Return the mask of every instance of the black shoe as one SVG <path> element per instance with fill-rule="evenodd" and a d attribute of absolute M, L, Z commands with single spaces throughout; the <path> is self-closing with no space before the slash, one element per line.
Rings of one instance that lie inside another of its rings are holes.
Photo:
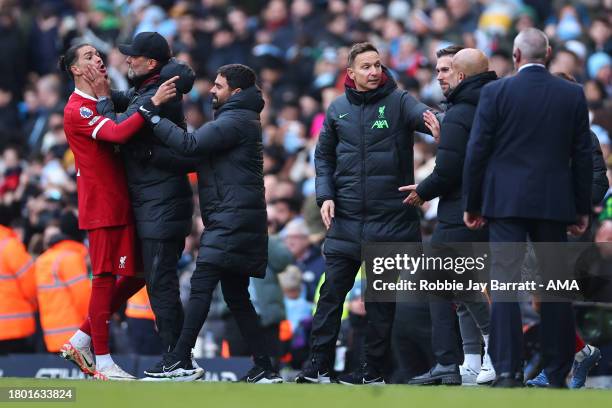
<path fill-rule="evenodd" d="M 174 379 L 178 381 L 193 381 L 199 379 L 204 374 L 204 370 L 200 368 L 195 368 L 192 364 L 191 358 L 187 357 L 179 359 L 171 353 L 165 355 L 162 359 L 154 368 L 144 371 L 144 374 L 148 377 L 170 379 Z"/>
<path fill-rule="evenodd" d="M 496 378 L 491 385 L 492 387 L 499 388 L 521 388 L 525 386 L 523 382 L 523 377 L 522 373 L 500 373 Z"/>
<path fill-rule="evenodd" d="M 331 383 L 332 381 L 331 371 L 327 365 L 323 363 L 319 358 L 313 357 L 310 361 L 296 377 L 295 380 L 296 383 Z"/>
<path fill-rule="evenodd" d="M 413 378 L 407 384 L 416 385 L 461 385 L 462 381 L 458 365 L 454 364 L 446 365 L 436 364 L 429 372 Z"/>
<path fill-rule="evenodd" d="M 364 364 L 360 369 L 354 372 L 343 375 L 338 378 L 338 383 L 346 385 L 384 385 L 385 381 L 382 375 L 375 369 L 367 364 Z"/>
<path fill-rule="evenodd" d="M 270 370 L 267 370 L 257 365 L 253 366 L 247 374 L 238 381 L 241 382 L 261 384 L 271 384 L 282 383 L 283 381 L 282 377 L 279 376 L 279 374 Z"/>

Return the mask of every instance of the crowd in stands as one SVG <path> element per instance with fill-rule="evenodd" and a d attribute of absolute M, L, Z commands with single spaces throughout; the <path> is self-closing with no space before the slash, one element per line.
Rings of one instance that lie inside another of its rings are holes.
<path fill-rule="evenodd" d="M 189 130 L 196 129 L 213 117 L 209 93 L 217 68 L 228 63 L 244 63 L 256 69 L 266 104 L 262 117 L 264 140 L 264 168 L 270 242 L 267 279 L 251 284 L 251 295 L 263 323 L 279 339 L 278 360 L 298 368 L 306 355 L 310 320 L 325 267 L 320 248 L 325 232 L 314 197 L 314 150 L 328 104 L 343 92 L 348 50 L 353 42 L 370 41 L 376 46 L 401 87 L 435 109 L 444 110 L 443 95 L 435 77 L 436 51 L 454 43 L 483 50 L 490 59 L 490 67 L 500 77 L 513 74 L 512 41 L 518 31 L 528 27 L 541 27 L 553 41 L 553 55 L 548 69 L 573 75 L 583 86 L 589 106 L 592 129 L 599 139 L 607 165 L 612 169 L 609 137 L 612 127 L 612 0 L 391 0 L 0 0 L 0 207 L 3 224 L 14 229 L 34 260 L 48 248 L 50 231 L 66 224 L 66 213 L 76 214 L 76 177 L 73 158 L 63 130 L 63 107 L 74 86 L 58 69 L 58 58 L 72 43 L 89 42 L 103 54 L 113 89 L 128 89 L 127 64 L 116 46 L 143 31 L 157 31 L 169 40 L 176 58 L 193 66 L 197 76 L 194 87 L 183 101 Z M 240 336 L 219 293 L 197 346 L 201 356 L 244 354 Z M 339 350 L 348 346 L 347 365 L 357 362 L 365 311 L 358 282 L 347 299 Z M 186 301 L 203 225 L 197 211 L 193 215 L 193 233 L 189 236 L 179 266 L 182 300 Z M 428 135 L 418 135 L 415 140 L 414 166 L 417 183 L 431 173 L 435 162 L 436 142 Z M 422 206 L 422 233 L 426 240 L 436 223 L 436 199 Z M 128 331 L 122 316 L 116 316 L 115 350 L 135 352 L 122 338 Z M 612 217 L 612 208 L 602 203 L 595 208 L 602 218 Z M 45 351 L 41 341 L 35 350 Z M 73 232 L 76 240 L 87 241 Z"/>

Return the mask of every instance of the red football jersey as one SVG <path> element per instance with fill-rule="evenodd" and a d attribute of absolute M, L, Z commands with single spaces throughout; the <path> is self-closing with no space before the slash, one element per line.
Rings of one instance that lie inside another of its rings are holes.
<path fill-rule="evenodd" d="M 101 140 L 100 134 L 112 131 L 117 125 L 109 119 L 99 116 L 96 109 L 97 100 L 93 97 L 75 89 L 64 109 L 64 127 L 68 142 L 75 158 L 75 164 L 77 175 L 77 183 L 79 218 L 79 227 L 86 230 L 123 225 L 133 223 L 133 218 L 122 156 L 117 145 Z"/>

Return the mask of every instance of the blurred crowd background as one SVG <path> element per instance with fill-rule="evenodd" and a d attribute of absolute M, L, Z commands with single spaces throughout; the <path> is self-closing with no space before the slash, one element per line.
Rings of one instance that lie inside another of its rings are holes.
<path fill-rule="evenodd" d="M 544 29 L 552 40 L 553 54 L 549 70 L 570 73 L 584 86 L 593 128 L 601 144 L 607 164 L 612 169 L 609 134 L 612 130 L 612 0 L 395 0 L 389 1 L 333 0 L 0 0 L 0 198 L 1 222 L 15 230 L 34 259 L 47 249 L 51 234 L 44 231 L 59 228 L 61 218 L 76 211 L 75 161 L 68 147 L 63 127 L 63 107 L 74 85 L 58 71 L 57 59 L 72 43 L 89 42 L 103 54 L 113 89 L 128 89 L 127 63 L 116 47 L 143 31 L 156 31 L 168 38 L 175 56 L 193 66 L 198 77 L 191 92 L 183 98 L 188 127 L 194 130 L 213 117 L 209 92 L 217 68 L 228 63 L 246 63 L 256 70 L 266 103 L 262 118 L 264 133 L 264 167 L 269 230 L 271 235 L 269 272 L 265 280 L 252 282 L 252 297 L 266 327 L 279 335 L 279 359 L 298 368 L 306 356 L 309 324 L 324 268 L 320 246 L 325 233 L 314 198 L 314 150 L 328 104 L 342 92 L 348 51 L 353 42 L 372 41 L 401 86 L 433 108 L 442 109 L 444 99 L 435 76 L 435 51 L 452 44 L 483 49 L 490 58 L 490 67 L 501 77 L 513 74 L 512 39 L 522 29 L 534 26 Z M 196 351 L 204 356 L 245 354 L 245 346 L 220 297 L 202 334 Z M 358 282 L 348 296 L 339 348 L 339 368 L 358 360 L 360 334 L 366 320 Z M 188 298 L 190 277 L 203 225 L 197 213 L 179 268 L 183 301 Z M 414 150 L 416 183 L 426 177 L 434 167 L 436 146 L 430 135 L 417 135 Z M 130 352 L 129 325 L 122 314 L 116 316 L 114 350 Z M 422 233 L 426 240 L 436 222 L 436 200 L 423 205 Z M 602 219 L 612 216 L 612 210 L 603 203 L 596 208 Z M 411 315 L 415 322 L 429 317 L 416 306 Z M 427 350 L 412 349 L 427 366 Z M 397 336 L 421 337 L 419 330 Z M 406 321 L 402 328 L 417 327 Z"/>

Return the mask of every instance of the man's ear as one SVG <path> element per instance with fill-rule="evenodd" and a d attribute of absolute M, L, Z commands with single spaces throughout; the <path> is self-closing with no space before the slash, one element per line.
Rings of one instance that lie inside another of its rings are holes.
<path fill-rule="evenodd" d="M 80 70 L 76 65 L 73 65 L 69 68 L 74 78 L 81 75 L 81 71 Z"/>
<path fill-rule="evenodd" d="M 238 93 L 242 90 L 241 88 L 237 88 L 231 91 L 231 95 L 234 95 Z"/>
<path fill-rule="evenodd" d="M 355 74 L 352 68 L 350 67 L 347 68 L 347 73 L 350 79 L 353 80 L 355 79 Z"/>

